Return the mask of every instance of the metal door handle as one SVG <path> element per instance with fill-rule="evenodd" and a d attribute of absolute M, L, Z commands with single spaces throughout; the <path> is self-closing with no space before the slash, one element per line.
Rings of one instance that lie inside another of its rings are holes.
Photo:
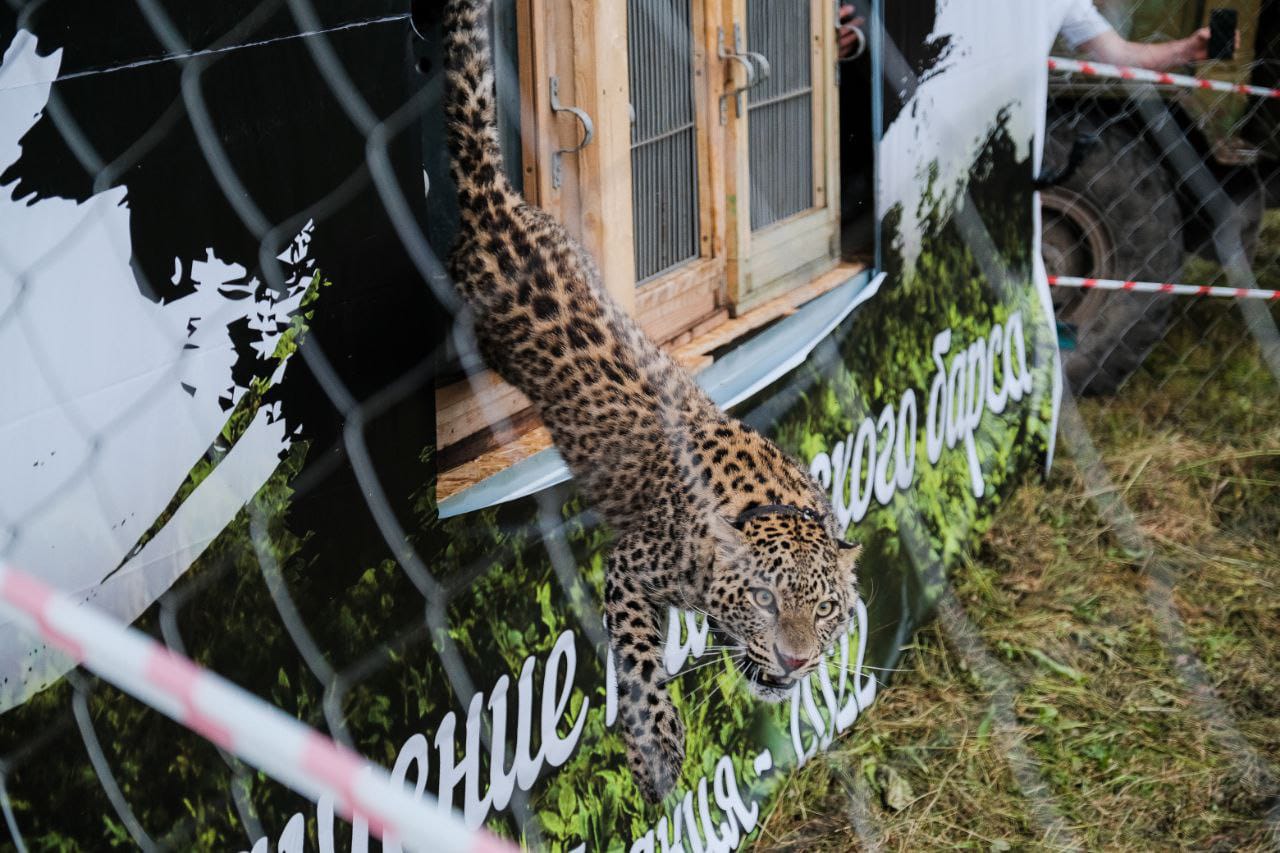
<path fill-rule="evenodd" d="M 753 88 L 768 80 L 771 75 L 771 65 L 766 56 L 759 52 L 746 50 L 743 40 L 741 25 L 734 23 L 734 51 L 739 55 L 744 56 L 756 66 L 756 74 L 749 76 L 747 88 Z"/>
<path fill-rule="evenodd" d="M 747 53 L 742 50 L 741 31 L 740 24 L 734 23 L 734 50 L 727 50 L 725 44 L 725 34 L 723 28 L 717 27 L 717 56 L 723 60 L 728 60 L 740 63 L 747 71 L 747 82 L 745 86 L 735 88 L 721 95 L 719 101 L 721 125 L 727 124 L 727 101 L 734 98 L 736 114 L 740 118 L 743 113 L 743 94 L 757 83 L 757 69 Z M 765 66 L 767 76 L 768 64 L 766 59 Z"/>
<path fill-rule="evenodd" d="M 717 27 L 717 56 L 723 60 L 728 60 L 740 63 L 746 70 L 748 79 L 747 86 L 749 87 L 755 83 L 756 69 L 744 53 L 740 51 L 740 30 L 739 25 L 735 23 L 735 50 L 726 50 L 723 28 Z"/>
<path fill-rule="evenodd" d="M 573 106 L 565 106 L 560 103 L 558 91 L 558 78 L 553 75 L 550 79 L 550 104 L 554 113 L 568 112 L 575 116 L 582 126 L 583 130 L 583 135 L 580 142 L 574 147 L 554 150 L 552 160 L 552 188 L 557 189 L 561 186 L 563 174 L 562 157 L 566 154 L 577 153 L 591 143 L 594 137 L 594 127 L 593 122 L 589 114 L 580 108 Z"/>
<path fill-rule="evenodd" d="M 850 24 L 846 25 L 854 34 L 858 43 L 857 49 L 848 56 L 842 57 L 837 60 L 840 63 L 851 61 L 860 58 L 865 52 L 867 48 L 867 38 L 862 29 L 856 26 Z M 838 32 L 846 28 L 844 27 L 839 27 Z"/>
<path fill-rule="evenodd" d="M 751 85 L 758 85 L 768 80 L 771 75 L 771 65 L 769 61 L 762 53 L 751 51 L 745 51 L 744 55 L 757 64 L 759 68 L 758 78 Z"/>

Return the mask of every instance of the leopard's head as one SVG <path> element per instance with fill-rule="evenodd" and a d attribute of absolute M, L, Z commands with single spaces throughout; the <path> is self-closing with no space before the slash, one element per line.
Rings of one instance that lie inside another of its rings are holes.
<path fill-rule="evenodd" d="M 707 589 L 706 603 L 714 628 L 731 647 L 733 659 L 756 697 L 781 702 L 796 684 L 819 665 L 826 650 L 855 616 L 857 599 L 856 563 L 861 547 L 843 542 L 817 512 L 780 506 L 775 512 L 753 511 L 734 523 L 725 521 L 717 525 L 715 565 Z"/>

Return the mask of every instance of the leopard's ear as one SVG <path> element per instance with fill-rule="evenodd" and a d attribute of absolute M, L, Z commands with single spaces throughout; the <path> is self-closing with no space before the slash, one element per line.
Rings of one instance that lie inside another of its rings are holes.
<path fill-rule="evenodd" d="M 740 559 L 748 547 L 746 536 L 730 521 L 716 514 L 712 514 L 709 526 L 709 533 L 716 551 L 717 561 L 724 562 L 735 562 Z"/>
<path fill-rule="evenodd" d="M 855 543 L 850 543 L 843 540 L 837 540 L 838 544 L 838 561 L 841 567 L 847 571 L 852 572 L 856 569 L 857 562 L 863 550 L 862 545 Z"/>

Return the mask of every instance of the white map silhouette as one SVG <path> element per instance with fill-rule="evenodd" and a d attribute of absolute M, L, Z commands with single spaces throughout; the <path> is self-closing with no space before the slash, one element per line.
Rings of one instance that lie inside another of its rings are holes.
<path fill-rule="evenodd" d="M 182 574 L 271 475 L 291 440 L 280 414 L 263 406 L 236 445 L 143 549 L 120 566 L 141 535 L 151 527 L 228 419 L 219 397 L 238 399 L 247 389 L 234 386 L 231 370 L 237 359 L 227 325 L 244 318 L 265 337 L 256 350 L 267 372 L 280 326 L 299 305 L 308 284 L 310 222 L 281 257 L 301 270 L 283 298 L 256 297 L 257 284 L 240 265 L 222 262 L 211 247 L 205 259 L 174 259 L 178 269 L 190 267 L 196 291 L 164 306 L 142 297 L 130 265 L 132 251 L 127 190 L 119 186 L 79 203 L 59 197 L 29 202 L 13 198 L 16 183 L 0 188 L 0 558 L 128 622 L 136 618 Z M 41 57 L 33 35 L 20 29 L 5 51 L 0 68 L 0 172 L 20 158 L 22 136 L 39 120 L 61 63 L 61 51 Z M 0 617 L 0 713 L 56 681 L 72 664 Z"/>

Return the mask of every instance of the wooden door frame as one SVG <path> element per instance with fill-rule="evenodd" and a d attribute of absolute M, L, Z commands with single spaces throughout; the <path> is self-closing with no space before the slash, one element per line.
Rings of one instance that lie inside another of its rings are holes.
<path fill-rule="evenodd" d="M 735 316 L 771 299 L 784 290 L 806 282 L 835 265 L 839 258 L 839 129 L 835 66 L 837 57 L 835 7 L 829 0 L 809 0 L 811 28 L 811 99 L 814 121 L 812 138 L 814 206 L 753 233 L 751 226 L 747 104 L 739 117 L 733 104 L 728 105 L 726 136 L 726 186 L 729 212 L 727 274 L 729 299 Z M 745 25 L 747 0 L 726 0 L 721 26 L 730 42 L 735 20 Z M 742 80 L 743 72 L 726 67 L 726 84 Z"/>
<path fill-rule="evenodd" d="M 594 256 L 606 290 L 627 310 L 635 309 L 635 282 L 632 255 L 633 229 L 631 210 L 630 133 L 626 6 L 618 0 L 519 0 L 517 15 L 521 55 L 522 99 L 527 108 L 522 111 L 522 136 L 524 141 L 526 197 L 560 221 Z M 552 165 L 557 149 L 571 149 L 580 143 L 584 128 L 570 113 L 556 114 L 551 107 L 550 77 L 558 78 L 560 103 L 584 110 L 591 119 L 595 138 L 577 153 L 562 155 L 562 186 L 553 186 Z"/>

